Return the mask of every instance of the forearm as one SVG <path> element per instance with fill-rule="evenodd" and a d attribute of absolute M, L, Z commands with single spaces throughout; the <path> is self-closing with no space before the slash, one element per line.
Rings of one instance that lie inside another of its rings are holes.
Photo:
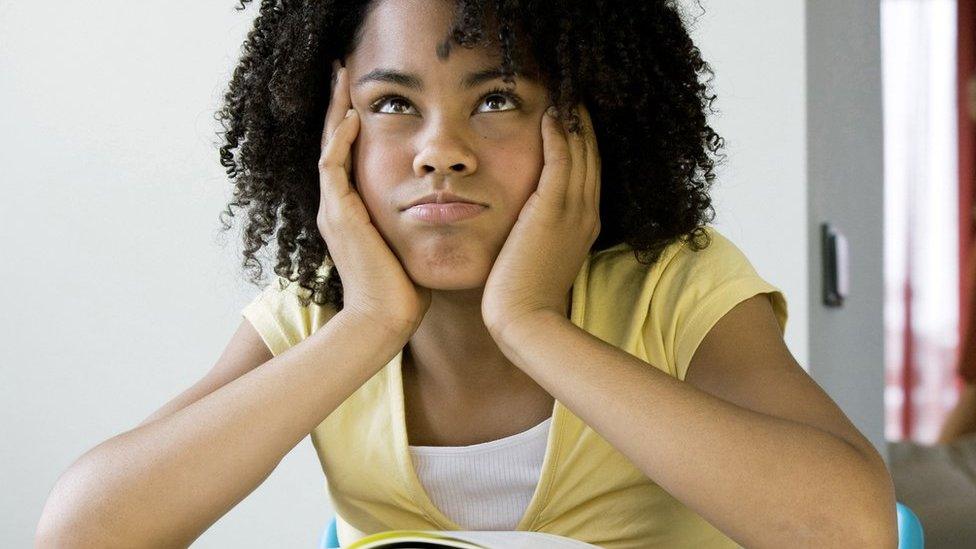
<path fill-rule="evenodd" d="M 103 442 L 79 458 L 57 482 L 44 509 L 38 529 L 38 539 L 51 539 L 57 547 L 68 546 L 69 538 L 85 546 L 149 546 L 186 547 L 267 478 L 282 458 L 349 396 L 378 371 L 401 349 L 410 334 L 377 333 L 380 328 L 339 313 L 303 342 L 185 408 Z"/>
<path fill-rule="evenodd" d="M 963 436 L 976 433 L 976 383 L 971 383 L 964 386 L 957 403 L 946 419 L 942 427 L 938 442 L 945 444 L 950 443 Z"/>
<path fill-rule="evenodd" d="M 752 411 L 711 395 L 673 377 L 573 325 L 566 318 L 545 317 L 526 324 L 497 339 L 506 356 L 602 436 L 652 480 L 741 545 L 752 547 L 854 546 L 877 534 L 888 513 L 895 516 L 895 501 L 889 482 L 881 478 L 878 463 L 835 435 L 807 425 Z"/>

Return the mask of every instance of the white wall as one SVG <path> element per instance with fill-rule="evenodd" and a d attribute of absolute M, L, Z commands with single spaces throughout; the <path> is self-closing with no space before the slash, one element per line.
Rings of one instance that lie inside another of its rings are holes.
<path fill-rule="evenodd" d="M 743 250 L 761 276 L 784 292 L 789 312 L 785 339 L 792 353 L 805 369 L 808 364 L 808 353 L 807 208 L 804 7 L 802 0 L 702 0 L 704 16 L 693 0 L 683 0 L 688 14 L 699 19 L 693 26 L 693 38 L 716 74 L 712 83 L 717 97 L 713 105 L 720 112 L 712 117 L 712 126 L 726 141 L 727 162 L 718 169 L 712 195 L 716 212 L 714 226 Z"/>
<path fill-rule="evenodd" d="M 234 230 L 225 249 L 216 238 L 219 214 L 230 192 L 214 146 L 216 123 L 211 119 L 255 10 L 234 12 L 235 2 L 171 2 L 163 5 L 106 0 L 94 3 L 10 1 L 0 3 L 0 181 L 6 196 L 0 204 L 0 227 L 7 236 L 8 253 L 0 265 L 0 296 L 8 312 L 0 317 L 4 347 L 0 400 L 7 434 L 2 453 L 0 511 L 5 518 L 0 547 L 29 547 L 44 500 L 60 472 L 96 443 L 129 429 L 203 375 L 213 364 L 240 320 L 239 311 L 258 290 L 242 281 Z M 727 139 L 729 158 L 715 187 L 716 227 L 743 249 L 761 275 L 786 293 L 790 315 L 786 341 L 801 364 L 807 363 L 807 315 L 803 3 L 799 0 L 704 1 L 707 12 L 694 31 L 705 57 L 716 69 L 717 115 L 713 126 Z M 331 513 L 319 464 L 307 439 L 292 451 L 268 480 L 200 538 L 194 547 L 313 547 Z"/>
<path fill-rule="evenodd" d="M 0 4 L 0 180 L 6 196 L 0 203 L 0 220 L 8 247 L 3 262 L 0 296 L 8 314 L 0 316 L 5 352 L 0 397 L 6 431 L 3 454 L 1 547 L 29 547 L 42 505 L 59 472 L 97 443 L 131 428 L 210 369 L 240 321 L 239 311 L 258 290 L 245 283 L 238 267 L 236 229 L 228 233 L 226 249 L 217 242 L 218 217 L 231 190 L 217 156 L 214 112 L 255 11 L 236 12 L 236 1 L 147 3 L 116 0 L 85 3 L 19 1 Z M 291 452 L 268 480 L 199 539 L 195 547 L 313 547 L 331 515 L 321 469 L 308 439 Z"/>

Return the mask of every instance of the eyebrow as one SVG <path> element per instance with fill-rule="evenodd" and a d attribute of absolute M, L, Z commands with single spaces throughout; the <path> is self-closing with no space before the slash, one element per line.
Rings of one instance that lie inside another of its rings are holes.
<path fill-rule="evenodd" d="M 423 92 L 424 86 L 420 77 L 412 73 L 405 73 L 390 69 L 377 68 L 373 70 L 360 78 L 355 82 L 355 87 L 360 87 L 370 82 L 383 82 L 395 84 Z M 489 81 L 502 77 L 503 73 L 499 67 L 491 67 L 476 72 L 470 73 L 461 79 L 460 86 L 466 89 L 472 88 Z M 515 73 L 516 77 L 523 76 Z"/>

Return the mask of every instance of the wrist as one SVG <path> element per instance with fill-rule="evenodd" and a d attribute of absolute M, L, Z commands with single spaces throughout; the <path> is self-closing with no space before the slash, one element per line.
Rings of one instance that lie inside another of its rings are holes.
<path fill-rule="evenodd" d="M 379 318 L 359 311 L 343 309 L 332 318 L 337 322 L 361 333 L 373 333 L 384 339 L 400 345 L 405 344 L 416 330 L 417 326 L 413 323 L 399 322 L 385 318 Z"/>
<path fill-rule="evenodd" d="M 502 322 L 497 322 L 489 330 L 495 340 L 509 343 L 513 343 L 523 339 L 531 334 L 537 333 L 552 321 L 568 320 L 555 312 L 548 310 L 539 310 L 522 314 Z"/>

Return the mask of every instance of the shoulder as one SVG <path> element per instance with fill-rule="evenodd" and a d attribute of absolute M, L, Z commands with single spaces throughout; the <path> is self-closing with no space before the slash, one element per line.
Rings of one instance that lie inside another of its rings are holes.
<path fill-rule="evenodd" d="M 666 362 L 666 371 L 683 380 L 693 353 L 710 328 L 726 313 L 739 303 L 760 293 L 768 293 L 781 330 L 785 332 L 787 313 L 786 299 L 781 291 L 762 277 L 740 248 L 715 228 L 707 225 L 704 229 L 706 238 L 701 249 L 695 249 L 692 242 L 678 240 L 667 247 L 656 261 L 649 265 L 640 263 L 630 247 L 623 244 L 601 251 L 593 257 L 590 272 L 590 307 L 593 314 L 604 315 L 599 323 L 607 325 L 641 323 L 641 343 L 649 357 Z M 599 302 L 606 303 L 601 313 Z M 630 310 L 620 310 L 624 303 Z"/>
<path fill-rule="evenodd" d="M 336 314 L 335 308 L 328 304 L 319 305 L 311 300 L 311 292 L 285 277 L 276 274 L 269 283 L 241 310 L 241 314 L 251 323 L 275 356 L 305 339 L 323 325 Z"/>
<path fill-rule="evenodd" d="M 712 226 L 703 227 L 705 238 L 700 249 L 695 249 L 692 242 L 678 239 L 665 248 L 656 261 L 650 264 L 640 263 L 630 245 L 620 244 L 596 253 L 592 259 L 590 277 L 600 284 L 609 285 L 619 288 L 639 285 L 642 291 L 660 296 L 665 294 L 707 292 L 711 286 L 718 282 L 731 279 L 757 277 L 758 273 L 743 252 L 734 243 Z"/>

